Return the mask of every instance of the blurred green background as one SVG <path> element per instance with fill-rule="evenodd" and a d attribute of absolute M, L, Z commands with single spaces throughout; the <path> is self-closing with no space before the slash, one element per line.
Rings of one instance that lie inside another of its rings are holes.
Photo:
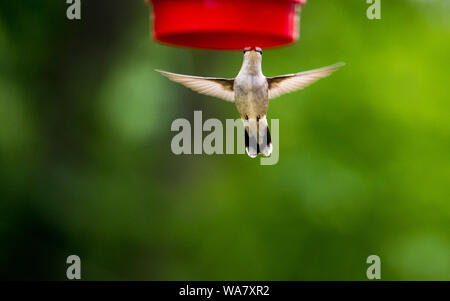
<path fill-rule="evenodd" d="M 263 72 L 269 76 L 301 71 L 343 61 L 348 64 L 336 73 L 302 91 L 271 101 L 268 117 L 280 119 L 280 159 L 277 165 L 265 166 L 245 155 L 173 155 L 170 149 L 172 121 L 177 118 L 193 119 L 193 110 L 203 110 L 203 118 L 239 118 L 233 104 L 200 95 L 169 81 L 152 70 L 156 68 L 187 74 L 234 77 L 240 68 L 243 53 L 183 49 L 159 45 L 150 38 L 148 5 L 143 1 L 104 1 L 82 0 L 82 21 L 66 20 L 67 4 L 62 0 L 1 1 L 0 21 L 0 279 L 66 279 L 66 257 L 72 253 L 81 257 L 83 280 L 366 280 L 366 258 L 373 253 L 381 257 L 382 280 L 450 280 L 450 1 L 382 1 L 381 20 L 367 20 L 365 0 L 340 1 L 310 0 L 302 11 L 300 41 L 289 47 L 264 51 Z"/>

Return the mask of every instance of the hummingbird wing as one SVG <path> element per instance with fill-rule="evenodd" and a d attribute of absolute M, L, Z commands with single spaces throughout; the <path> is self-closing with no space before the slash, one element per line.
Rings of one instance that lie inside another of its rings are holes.
<path fill-rule="evenodd" d="M 332 65 L 318 69 L 297 73 L 272 77 L 267 77 L 269 93 L 269 99 L 275 98 L 287 93 L 302 89 L 320 79 L 325 77 L 329 75 L 338 69 L 345 64 L 343 63 L 338 63 L 333 65 Z"/>
<path fill-rule="evenodd" d="M 234 78 L 224 78 L 204 77 L 184 75 L 168 72 L 160 70 L 155 70 L 171 80 L 179 83 L 199 93 L 223 99 L 234 103 Z"/>

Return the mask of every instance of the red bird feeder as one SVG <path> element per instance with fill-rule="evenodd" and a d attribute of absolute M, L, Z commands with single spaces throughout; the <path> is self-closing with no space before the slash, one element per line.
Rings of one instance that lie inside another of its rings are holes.
<path fill-rule="evenodd" d="M 146 0 L 153 3 L 153 22 L 154 38 L 163 43 L 181 46 L 212 49 L 241 49 L 258 46 L 264 48 L 286 45 L 296 41 L 299 35 L 299 16 L 300 6 L 305 4 L 306 0 Z"/>

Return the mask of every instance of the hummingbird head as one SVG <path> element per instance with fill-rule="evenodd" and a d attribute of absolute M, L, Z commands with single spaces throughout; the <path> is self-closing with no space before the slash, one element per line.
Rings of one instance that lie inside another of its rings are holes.
<path fill-rule="evenodd" d="M 256 73 L 261 72 L 262 54 L 263 53 L 261 48 L 259 47 L 246 47 L 243 52 L 244 52 L 244 56 L 242 68 L 249 72 L 253 72 Z"/>

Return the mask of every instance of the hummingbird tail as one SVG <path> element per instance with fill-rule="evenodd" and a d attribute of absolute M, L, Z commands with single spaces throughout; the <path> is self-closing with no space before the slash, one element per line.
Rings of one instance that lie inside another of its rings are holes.
<path fill-rule="evenodd" d="M 257 150 L 258 154 L 261 154 L 266 157 L 271 155 L 272 151 L 272 144 L 270 132 L 267 121 L 266 116 L 264 116 L 264 117 L 260 119 L 258 123 L 259 135 L 258 145 Z"/>
<path fill-rule="evenodd" d="M 266 156 L 270 156 L 272 152 L 272 144 L 270 132 L 267 122 L 266 117 L 264 117 L 259 120 L 253 123 L 249 122 L 245 129 L 245 145 L 247 154 L 252 158 L 255 158 L 259 154 Z"/>

